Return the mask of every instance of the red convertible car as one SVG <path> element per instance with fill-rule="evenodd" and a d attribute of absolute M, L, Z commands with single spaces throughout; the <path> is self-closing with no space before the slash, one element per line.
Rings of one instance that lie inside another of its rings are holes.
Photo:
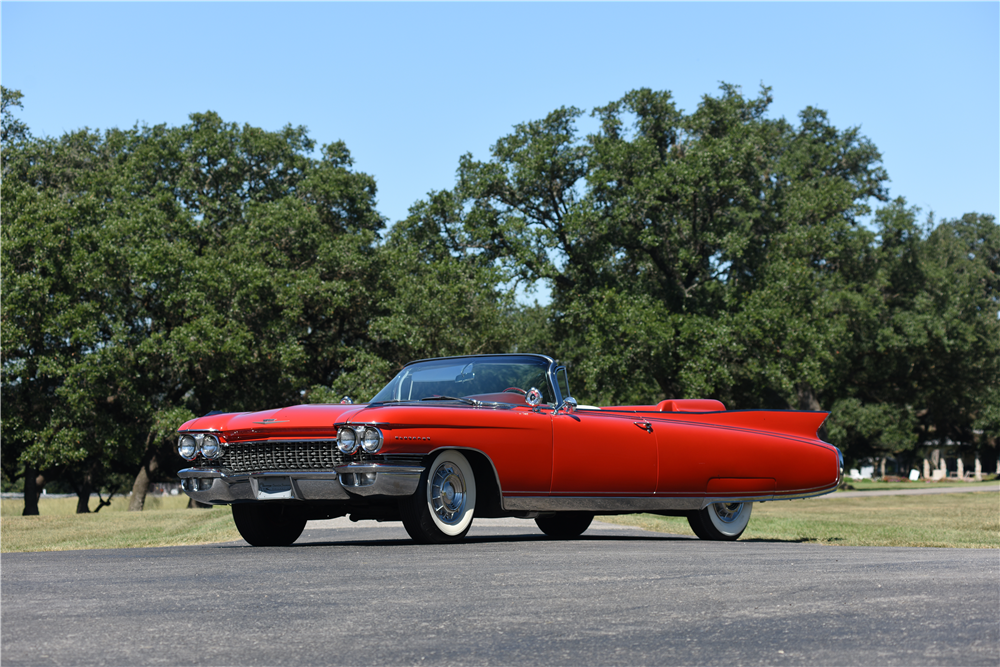
<path fill-rule="evenodd" d="M 666 400 L 654 405 L 601 407 L 581 406 L 571 397 L 566 369 L 544 355 L 516 354 L 429 359 L 409 363 L 366 404 L 302 405 L 251 413 L 212 414 L 189 421 L 179 428 L 178 453 L 192 465 L 179 473 L 184 491 L 197 502 L 231 505 L 236 526 L 247 543 L 258 546 L 288 545 L 298 539 L 307 521 L 349 515 L 351 519 L 401 520 L 408 534 L 417 542 L 440 543 L 462 540 L 475 516 L 532 518 L 544 533 L 555 538 L 573 538 L 585 532 L 594 516 L 641 512 L 686 517 L 700 539 L 736 540 L 746 528 L 754 502 L 817 496 L 835 490 L 843 478 L 843 459 L 838 450 L 815 435 L 828 413 L 755 410 L 727 411 L 719 401 L 698 399 Z"/>

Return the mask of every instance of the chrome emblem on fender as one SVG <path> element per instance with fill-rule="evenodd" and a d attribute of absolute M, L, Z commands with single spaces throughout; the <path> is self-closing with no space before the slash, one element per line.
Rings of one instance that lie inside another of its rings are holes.
<path fill-rule="evenodd" d="M 283 423 L 290 421 L 288 420 L 282 420 L 268 419 L 264 419 L 266 420 L 253 422 L 253 423 L 258 424 L 262 424 Z"/>

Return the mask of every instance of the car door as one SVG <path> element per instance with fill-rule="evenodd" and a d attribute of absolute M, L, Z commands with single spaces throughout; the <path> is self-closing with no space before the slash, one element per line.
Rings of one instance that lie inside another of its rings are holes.
<path fill-rule="evenodd" d="M 552 494 L 575 496 L 621 496 L 652 495 L 656 488 L 658 467 L 656 438 L 653 425 L 640 415 L 582 410 L 571 414 L 559 413 L 552 415 L 553 433 Z"/>
<path fill-rule="evenodd" d="M 552 425 L 549 415 L 543 412 L 535 412 L 526 407 L 517 407 L 511 410 L 474 409 L 469 411 L 475 418 L 475 428 L 467 428 L 462 435 L 462 443 L 486 453 L 494 464 L 504 495 L 543 495 L 550 487 L 552 458 Z"/>

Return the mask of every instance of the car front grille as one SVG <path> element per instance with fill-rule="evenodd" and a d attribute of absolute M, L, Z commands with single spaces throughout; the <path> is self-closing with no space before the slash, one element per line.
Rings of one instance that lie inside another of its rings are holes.
<path fill-rule="evenodd" d="M 329 440 L 227 442 L 225 453 L 221 459 L 209 461 L 199 456 L 194 467 L 224 468 L 236 473 L 249 473 L 294 470 L 302 471 L 317 470 L 332 470 L 336 467 L 352 462 L 362 462 L 389 463 L 399 465 L 420 466 L 426 454 L 402 454 L 368 455 L 359 452 L 352 456 L 345 455 L 338 450 L 336 440 Z"/>
<path fill-rule="evenodd" d="M 294 470 L 329 470 L 349 462 L 352 458 L 338 451 L 336 440 L 325 440 L 321 441 L 269 441 L 228 443 L 226 452 L 220 461 L 213 464 L 229 469 L 236 473 Z"/>

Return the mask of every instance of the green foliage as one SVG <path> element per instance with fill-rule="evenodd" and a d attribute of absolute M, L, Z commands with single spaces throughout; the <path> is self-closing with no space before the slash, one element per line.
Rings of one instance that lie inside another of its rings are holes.
<path fill-rule="evenodd" d="M 401 364 L 413 357 L 505 350 L 511 301 L 489 266 L 434 254 L 402 239 L 379 244 L 384 221 L 374 208 L 376 189 L 373 177 L 353 171 L 351 155 L 341 141 L 324 146 L 314 158 L 315 143 L 302 127 L 287 126 L 276 132 L 228 123 L 212 112 L 193 114 L 183 127 L 143 126 L 101 133 L 85 129 L 56 138 L 34 139 L 13 122 L 7 107 L 19 105 L 21 94 L 5 90 L 2 268 L 3 469 L 7 480 L 38 470 L 99 487 L 161 451 L 167 474 L 181 462 L 171 452 L 176 426 L 204 412 L 253 410 L 308 401 L 338 401 L 346 393 L 361 401 L 375 394 Z"/>
<path fill-rule="evenodd" d="M 909 410 L 900 410 L 900 406 L 890 403 L 873 402 L 865 404 L 855 397 L 838 400 L 832 407 L 832 417 L 826 425 L 830 439 L 856 457 L 865 453 L 872 454 L 897 453 L 911 449 L 917 443 L 916 418 Z"/>
<path fill-rule="evenodd" d="M 732 408 L 834 409 L 828 436 L 854 456 L 881 456 L 933 442 L 996 443 L 999 349 L 996 288 L 997 226 L 993 218 L 973 215 L 924 229 L 902 199 L 890 202 L 879 151 L 857 128 L 835 129 L 823 111 L 807 107 L 794 124 L 769 118 L 770 89 L 748 98 L 733 86 L 723 85 L 718 96 L 706 96 L 690 115 L 677 108 L 669 93 L 638 89 L 594 111 L 600 130 L 585 138 L 575 129 L 581 110 L 561 107 L 542 119 L 517 125 L 493 146 L 488 161 L 462 156 L 454 190 L 435 193 L 415 206 L 402 234 L 436 258 L 451 256 L 496 269 L 500 282 L 549 283 L 554 299 L 542 326 L 547 351 L 570 364 L 576 396 L 586 403 L 649 403 L 665 397 L 716 397 Z M 873 228 L 862 220 L 874 213 Z"/>
<path fill-rule="evenodd" d="M 22 100 L 24 95 L 18 90 L 13 90 L 0 86 L 0 92 L 2 99 L 0 103 L 0 114 L 2 114 L 2 128 L 0 128 L 0 144 L 5 149 L 30 137 L 30 132 L 26 124 L 14 117 L 12 107 L 23 108 Z"/>
<path fill-rule="evenodd" d="M 830 368 L 832 413 L 829 436 L 850 450 L 852 457 L 879 456 L 900 452 L 921 444 L 965 443 L 980 447 L 996 439 L 1000 432 L 990 416 L 997 413 L 997 387 L 1000 382 L 1000 304 L 997 297 L 997 258 L 1000 253 L 1000 230 L 991 217 L 971 214 L 957 220 L 923 226 L 917 223 L 917 211 L 899 200 L 879 210 L 875 216 L 876 236 L 864 251 L 864 258 L 850 273 L 850 280 L 841 293 L 839 316 L 847 322 L 846 334 L 835 349 L 839 358 Z"/>
<path fill-rule="evenodd" d="M 599 129 L 583 137 L 575 125 L 585 111 L 565 106 L 498 139 L 486 161 L 462 155 L 454 189 L 431 192 L 384 236 L 374 177 L 354 171 L 350 152 L 341 141 L 318 147 L 302 126 L 270 131 L 226 122 L 213 112 L 193 114 L 181 127 L 147 126 L 37 138 L 14 115 L 22 94 L 3 88 L 0 336 L 4 484 L 39 469 L 84 486 L 116 484 L 157 452 L 167 455 L 177 424 L 211 410 L 252 410 L 299 402 L 367 401 L 405 362 L 422 357 L 513 351 L 546 353 L 568 363 L 574 395 L 584 404 L 649 404 L 668 397 L 715 397 L 733 408 L 833 409 L 826 436 L 857 459 L 950 442 L 994 447 L 1000 432 L 1000 229 L 992 217 L 975 214 L 922 225 L 903 199 L 889 200 L 879 151 L 857 128 L 837 129 L 820 109 L 806 108 L 794 123 L 769 117 L 770 89 L 749 96 L 725 84 L 690 113 L 678 109 L 669 92 L 639 89 L 592 111 Z M 552 288 L 551 306 L 518 307 L 512 292 L 541 282 Z"/>
<path fill-rule="evenodd" d="M 88 130 L 6 146 L 3 191 L 3 430 L 5 475 L 12 477 L 25 467 L 56 471 L 133 472 L 150 445 L 168 447 L 180 422 L 210 410 L 247 410 L 300 402 L 304 389 L 336 380 L 360 341 L 366 341 L 372 312 L 368 305 L 379 288 L 381 269 L 375 246 L 383 221 L 374 209 L 375 187 L 371 177 L 351 171 L 350 156 L 341 143 L 325 146 L 319 159 L 308 157 L 314 145 L 302 128 L 287 127 L 276 133 L 224 123 L 216 114 L 192 114 L 190 123 L 176 129 L 162 126 L 93 132 Z"/>
<path fill-rule="evenodd" d="M 765 118 L 771 94 L 765 87 L 756 98 L 744 98 L 735 87 L 723 86 L 719 97 L 706 97 L 692 115 L 678 111 L 669 93 L 638 89 L 593 112 L 601 124 L 597 134 L 581 138 L 574 127 L 581 110 L 562 107 L 541 120 L 515 126 L 513 133 L 496 141 L 489 162 L 462 157 L 455 191 L 437 194 L 416 209 L 439 211 L 408 234 L 457 255 L 470 254 L 500 269 L 504 281 L 550 281 L 553 294 L 553 326 L 561 351 L 589 399 L 631 402 L 656 396 L 716 395 L 739 407 L 753 407 L 765 400 L 793 405 L 822 386 L 830 339 L 840 334 L 843 326 L 828 317 L 833 305 L 823 301 L 837 280 L 830 266 L 853 246 L 864 245 L 855 217 L 868 213 L 870 198 L 885 198 L 885 177 L 876 148 L 855 129 L 837 131 L 819 110 L 805 110 L 799 127 Z"/>

